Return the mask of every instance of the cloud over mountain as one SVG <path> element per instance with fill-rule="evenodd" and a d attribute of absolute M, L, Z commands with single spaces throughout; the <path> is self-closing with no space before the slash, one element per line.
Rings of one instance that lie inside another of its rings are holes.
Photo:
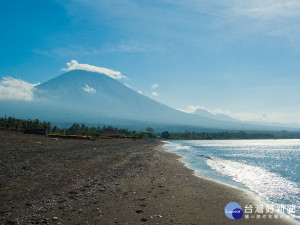
<path fill-rule="evenodd" d="M 84 91 L 91 93 L 96 93 L 96 90 L 88 85 L 86 83 L 85 86 L 83 88 Z"/>
<path fill-rule="evenodd" d="M 153 89 L 154 89 L 158 88 L 159 84 L 155 83 L 156 84 L 152 84 L 151 87 Z"/>
<path fill-rule="evenodd" d="M 157 92 L 153 92 L 150 94 L 156 97 L 158 96 L 158 93 Z"/>
<path fill-rule="evenodd" d="M 70 60 L 72 61 L 65 64 L 69 67 L 67 68 L 62 68 L 61 70 L 66 72 L 79 69 L 80 70 L 82 70 L 104 74 L 114 79 L 118 79 L 127 78 L 127 77 L 121 74 L 121 72 L 101 67 L 99 67 L 87 64 L 81 64 L 79 63 L 75 60 Z"/>

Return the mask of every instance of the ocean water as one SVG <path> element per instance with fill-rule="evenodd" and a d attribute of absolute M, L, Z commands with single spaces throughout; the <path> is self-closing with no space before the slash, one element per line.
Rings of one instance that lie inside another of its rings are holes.
<path fill-rule="evenodd" d="M 290 213 L 286 209 L 284 212 L 290 214 L 296 220 L 300 221 L 300 139 L 292 140 L 208 140 L 186 141 L 174 141 L 166 142 L 165 148 L 167 151 L 175 153 L 182 156 L 182 160 L 187 166 L 195 171 L 196 175 L 245 189 L 253 192 L 276 206 L 283 206 L 287 209 L 295 206 L 295 211 L 291 210 Z"/>

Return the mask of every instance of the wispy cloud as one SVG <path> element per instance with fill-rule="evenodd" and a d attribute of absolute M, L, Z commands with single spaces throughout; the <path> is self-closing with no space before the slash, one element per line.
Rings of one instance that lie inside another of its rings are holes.
<path fill-rule="evenodd" d="M 281 121 L 281 120 L 284 116 L 284 114 L 282 113 L 273 112 L 265 113 L 266 112 L 258 113 L 249 112 L 239 113 L 235 113 L 228 110 L 218 109 L 214 109 L 210 110 L 206 110 L 213 114 L 222 114 L 238 119 L 242 121 L 248 121 L 267 122 L 276 122 Z"/>
<path fill-rule="evenodd" d="M 102 45 L 96 46 L 98 47 L 85 45 L 82 46 L 78 45 L 74 45 L 58 47 L 51 49 L 33 49 L 32 51 L 37 54 L 52 57 L 73 58 L 77 57 L 78 55 L 90 57 L 88 56 L 98 56 L 102 54 L 119 52 L 132 53 L 155 52 L 161 52 L 165 50 L 165 47 L 159 47 L 153 43 L 145 43 L 141 41 L 119 41 L 121 42 L 107 43 Z"/>
<path fill-rule="evenodd" d="M 139 94 L 143 94 L 143 93 L 140 89 L 138 92 Z"/>
<path fill-rule="evenodd" d="M 83 90 L 89 93 L 96 93 L 96 90 L 94 88 L 90 87 L 86 84 L 85 85 L 83 88 Z"/>
<path fill-rule="evenodd" d="M 31 84 L 35 87 L 41 84 L 39 81 L 38 83 L 33 84 Z"/>
<path fill-rule="evenodd" d="M 55 57 L 59 56 L 60 57 L 75 57 L 79 55 L 92 56 L 98 55 L 101 54 L 101 50 L 92 48 L 90 47 L 77 46 L 71 45 L 72 46 L 55 47 L 57 48 L 50 49 L 44 50 L 46 49 L 33 49 L 33 52 L 40 55 L 50 56 Z"/>
<path fill-rule="evenodd" d="M 0 100 L 21 100 L 30 101 L 34 99 L 34 94 L 35 90 L 36 90 L 34 86 L 38 85 L 36 84 L 31 84 L 27 82 L 20 79 L 15 79 L 11 77 L 4 77 L 0 83 Z"/>
<path fill-rule="evenodd" d="M 77 70 L 82 70 L 104 74 L 114 79 L 117 79 L 128 78 L 120 73 L 122 72 L 112 70 L 110 69 L 94 66 L 87 64 L 80 64 L 75 60 L 71 60 L 71 62 L 65 64 L 69 67 L 68 68 L 64 68 L 60 70 L 67 71 Z"/>
<path fill-rule="evenodd" d="M 239 113 L 231 112 L 230 110 L 226 110 L 218 108 L 214 109 L 209 109 L 205 107 L 197 105 L 190 105 L 185 109 L 178 109 L 181 111 L 192 114 L 196 112 L 199 109 L 205 110 L 210 113 L 214 115 L 221 114 L 223 114 L 236 119 L 243 121 L 248 121 L 267 122 L 277 122 L 281 120 L 284 116 L 284 114 L 280 113 L 273 112 L 265 113 L 267 112 L 259 113 L 247 112 Z"/>
<path fill-rule="evenodd" d="M 144 41 L 130 40 L 128 41 L 122 41 L 119 43 L 111 43 L 107 44 L 101 48 L 101 52 L 121 52 L 134 53 L 153 52 L 161 52 L 165 50 L 165 47 L 155 45 L 154 43 L 147 43 Z"/>
<path fill-rule="evenodd" d="M 152 92 L 151 95 L 157 97 L 158 95 L 158 93 L 156 92 Z"/>
<path fill-rule="evenodd" d="M 158 88 L 159 84 L 157 83 L 153 84 L 152 83 L 151 88 L 154 89 Z"/>
<path fill-rule="evenodd" d="M 210 14 L 207 29 L 215 32 L 215 37 L 224 34 L 226 28 L 226 35 L 222 42 L 233 42 L 245 39 L 255 41 L 258 34 L 261 41 L 263 37 L 271 37 L 283 38 L 289 42 L 286 42 L 294 46 L 298 43 L 299 45 L 300 29 L 300 1 L 296 0 L 234 0 L 229 0 L 225 1 L 221 0 L 207 1 L 206 2 L 200 1 L 189 0 L 182 2 L 177 0 L 177 3 L 201 14 Z"/>
<path fill-rule="evenodd" d="M 180 111 L 193 114 L 194 113 L 199 109 L 203 109 L 205 108 L 201 106 L 187 105 L 189 106 L 185 109 L 179 109 Z"/>
<path fill-rule="evenodd" d="M 294 18 L 300 16 L 300 2 L 297 0 L 263 0 L 265 1 L 257 0 L 245 0 L 241 1 L 237 0 L 230 0 L 223 3 L 225 5 L 229 8 L 232 13 L 243 15 L 247 16 L 251 18 L 266 19 L 266 20 L 273 19 L 280 20 L 288 18 Z"/>
<path fill-rule="evenodd" d="M 78 14 L 94 21 L 99 21 L 98 15 L 106 15 L 105 19 L 113 26 L 121 26 L 125 30 L 129 30 L 132 34 L 130 41 L 122 43 L 111 49 L 115 49 L 125 51 L 144 51 L 146 40 L 158 41 L 174 39 L 198 45 L 206 46 L 209 43 L 214 44 L 232 42 L 250 38 L 252 35 L 284 37 L 291 41 L 295 41 L 299 39 L 300 26 L 300 4 L 299 0 L 216 0 L 207 1 L 187 0 L 163 0 L 144 1 L 130 0 L 123 1 L 115 0 L 106 1 L 92 0 L 87 1 L 81 0 L 77 0 L 69 4 L 64 4 L 70 12 Z M 86 7 L 92 12 L 87 15 L 83 15 L 82 7 Z M 170 41 L 166 41 L 159 45 L 164 46 Z M 108 18 L 119 18 L 116 20 L 111 20 Z M 195 19 L 200 22 L 194 23 Z M 206 34 L 202 34 L 205 29 Z"/>

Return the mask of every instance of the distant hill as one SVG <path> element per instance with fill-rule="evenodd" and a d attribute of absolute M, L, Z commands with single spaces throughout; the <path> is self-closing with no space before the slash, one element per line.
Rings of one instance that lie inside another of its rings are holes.
<path fill-rule="evenodd" d="M 197 109 L 194 113 L 195 115 L 199 115 L 204 117 L 213 119 L 220 120 L 235 122 L 242 122 L 237 119 L 235 119 L 224 114 L 213 114 L 203 109 Z"/>
<path fill-rule="evenodd" d="M 36 118 L 49 121 L 59 124 L 68 124 L 74 122 L 92 124 L 107 124 L 131 127 L 147 126 L 160 127 L 185 127 L 206 129 L 249 130 L 272 130 L 289 129 L 289 127 L 274 126 L 245 123 L 221 114 L 219 115 L 213 115 L 203 110 L 198 110 L 195 115 L 182 112 L 160 103 L 139 93 L 120 82 L 104 74 L 79 70 L 73 70 L 41 84 L 36 87 L 35 100 L 31 101 L 0 101 L 1 111 L 0 116 L 13 116 L 26 119 L 31 118 Z"/>

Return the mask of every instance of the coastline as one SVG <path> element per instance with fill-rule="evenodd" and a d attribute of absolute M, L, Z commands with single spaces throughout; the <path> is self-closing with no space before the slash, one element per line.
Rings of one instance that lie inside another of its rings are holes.
<path fill-rule="evenodd" d="M 164 148 L 163 150 L 172 155 L 184 167 L 188 169 L 193 176 L 193 181 L 198 183 L 197 187 L 202 190 L 198 190 L 200 194 L 205 194 L 209 193 L 211 201 L 215 201 L 215 208 L 211 203 L 213 202 L 207 201 L 209 206 L 215 212 L 213 217 L 217 219 L 212 221 L 207 221 L 207 224 L 215 224 L 219 223 L 224 224 L 231 224 L 236 222 L 227 218 L 224 213 L 224 209 L 227 203 L 232 202 L 236 202 L 241 205 L 243 210 L 243 206 L 252 204 L 253 208 L 256 205 L 266 205 L 270 204 L 269 202 L 260 196 L 248 190 L 244 189 L 228 184 L 217 181 L 197 175 L 194 170 L 189 168 L 187 164 L 180 160 L 184 157 L 172 152 L 167 152 Z M 300 224 L 300 223 L 290 218 L 270 219 L 251 219 L 247 220 L 243 218 L 236 223 L 247 224 Z M 216 212 L 221 213 L 222 210 L 224 217 L 215 214 Z M 286 215 L 282 213 L 278 215 L 285 217 Z M 210 191 L 210 187 L 214 190 Z M 258 214 L 252 213 L 256 216 Z M 222 209 L 221 204 L 223 207 L 223 212 Z M 211 218 L 211 215 L 207 216 Z M 206 224 L 205 222 L 202 224 Z M 205 214 L 208 215 L 208 213 Z"/>
<path fill-rule="evenodd" d="M 247 197 L 254 202 L 254 205 L 252 204 L 253 208 L 253 212 L 255 210 L 254 206 L 255 205 L 263 205 L 264 207 L 268 206 L 274 206 L 274 213 L 269 214 L 275 216 L 276 214 L 280 217 L 285 217 L 283 221 L 281 221 L 285 223 L 283 224 L 291 223 L 300 224 L 300 221 L 285 213 L 281 212 L 277 212 L 276 207 L 280 207 L 282 206 L 269 200 L 257 192 L 252 191 L 248 189 L 243 185 L 232 181 L 230 183 L 225 181 L 221 181 L 218 179 L 213 178 L 215 177 L 208 177 L 204 175 L 202 175 L 202 170 L 196 169 L 194 169 L 190 162 L 186 162 L 186 157 L 172 150 L 173 145 L 170 150 L 167 146 L 164 150 L 170 153 L 174 154 L 178 157 L 178 161 L 193 172 L 194 176 L 198 177 L 198 178 L 202 179 L 222 185 L 231 189 L 235 189 L 239 192 L 244 192 L 245 196 L 249 196 Z M 173 143 L 168 141 L 164 141 L 162 142 L 166 145 L 171 144 L 172 146 Z M 245 213 L 242 205 L 241 205 L 244 213 Z M 253 215 L 254 214 L 249 214 L 249 216 Z M 185 148 L 185 146 L 182 147 Z M 263 209 L 266 210 L 266 208 Z"/>
<path fill-rule="evenodd" d="M 1 175 L 0 195 L 1 199 L 0 218 L 0 224 L 128 224 L 279 224 L 299 224 L 295 221 L 284 219 L 253 219 L 229 220 L 224 213 L 224 208 L 228 202 L 236 202 L 243 206 L 247 204 L 256 204 L 260 202 L 252 193 L 203 178 L 195 176 L 193 171 L 178 160 L 180 156 L 163 150 L 163 142 L 122 140 L 110 141 L 62 140 L 47 139 L 39 136 L 17 136 L 15 137 L 0 137 L 0 149 L 2 157 L 0 165 Z"/>

